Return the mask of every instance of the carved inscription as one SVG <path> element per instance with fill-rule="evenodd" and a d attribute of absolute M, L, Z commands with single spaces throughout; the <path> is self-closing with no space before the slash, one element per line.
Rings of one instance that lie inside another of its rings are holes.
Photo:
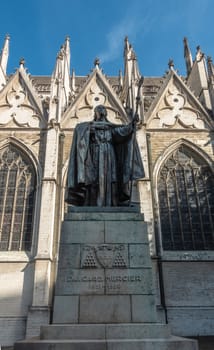
<path fill-rule="evenodd" d="M 152 288 L 150 276 L 151 272 L 150 269 L 85 269 L 76 269 L 64 271 L 64 274 L 59 276 L 59 282 L 58 287 L 57 294 L 75 294 L 73 295 L 80 294 L 82 295 L 87 294 L 140 294 L 142 293 L 149 294 L 152 292 Z"/>
<path fill-rule="evenodd" d="M 92 276 L 88 275 L 70 276 L 67 280 L 68 283 L 73 283 L 77 286 L 80 285 L 85 286 L 87 291 L 94 292 L 103 292 L 106 290 L 107 294 L 112 293 L 112 294 L 117 293 L 121 291 L 133 289 L 131 284 L 134 284 L 134 288 L 138 287 L 142 285 L 143 278 L 140 274 L 138 275 L 125 273 L 124 275 L 119 275 L 118 272 L 116 274 L 112 274 L 111 272 L 105 276 L 101 276 L 95 275 Z"/>
<path fill-rule="evenodd" d="M 81 267 L 84 268 L 127 268 L 128 264 L 128 252 L 127 245 L 123 244 L 114 245 L 112 244 L 103 244 L 101 245 L 86 245 L 82 246 L 81 253 Z"/>
<path fill-rule="evenodd" d="M 144 266 L 134 266 L 130 267 L 129 255 L 130 251 L 130 245 L 126 243 L 105 243 L 101 244 L 80 244 L 70 245 L 61 251 L 63 258 L 60 259 L 60 265 L 58 273 L 58 277 L 56 287 L 56 295 L 106 295 L 145 294 L 149 294 L 153 293 L 153 289 L 151 277 L 151 267 L 144 264 Z M 133 256 L 134 252 L 132 248 L 131 253 Z M 70 263 L 66 264 L 67 258 Z"/>

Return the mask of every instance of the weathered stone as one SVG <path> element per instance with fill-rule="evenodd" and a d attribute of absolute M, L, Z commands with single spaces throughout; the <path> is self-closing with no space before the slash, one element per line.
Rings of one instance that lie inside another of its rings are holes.
<path fill-rule="evenodd" d="M 188 339 L 183 340 L 185 339 L 173 337 L 170 339 L 155 339 L 149 340 L 151 339 L 131 340 L 123 340 L 117 341 L 117 342 L 113 340 L 108 341 L 108 350 L 142 350 L 140 349 L 147 350 L 197 350 L 197 341 L 193 341 Z"/>
<path fill-rule="evenodd" d="M 110 324 L 106 325 L 106 338 L 109 339 L 135 339 L 164 338 L 168 339 L 171 335 L 170 330 L 168 325 L 155 323 L 154 324 L 148 323 L 143 324 L 139 323 L 131 323 L 127 324 Z"/>
<path fill-rule="evenodd" d="M 40 328 L 42 324 L 48 324 L 50 319 L 50 308 L 46 307 L 31 307 L 31 310 L 30 308 L 28 316 L 27 321 L 27 326 L 26 339 L 27 339 L 38 336 L 39 333 L 40 335 Z"/>
<path fill-rule="evenodd" d="M 25 337 L 26 321 L 26 317 L 1 317 L 0 320 L 0 329 L 4 330 L 0 332 L 0 349 L 4 347 L 8 346 L 14 343 L 18 339 L 22 339 Z"/>
<path fill-rule="evenodd" d="M 157 322 L 156 307 L 154 297 L 153 295 L 132 295 L 132 321 L 135 322 L 145 322 L 143 323 L 152 322 Z"/>
<path fill-rule="evenodd" d="M 0 263 L 0 321 L 4 317 L 8 318 L 12 314 L 14 318 L 21 317 L 26 317 L 31 299 L 32 290 L 30 286 L 28 290 L 26 285 L 32 286 L 33 274 L 33 266 L 26 262 L 21 263 L 15 262 Z M 0 333 L 0 345 L 1 343 L 1 331 Z M 14 328 L 11 326 L 11 330 Z M 11 285 L 11 280 L 13 282 Z M 26 286 L 23 288 L 24 284 Z"/>
<path fill-rule="evenodd" d="M 192 337 L 203 336 L 208 336 L 214 332 L 213 309 L 206 307 L 201 308 L 195 307 L 183 307 L 177 308 L 170 307 L 168 310 L 168 317 L 173 334 L 184 336 L 188 336 L 191 332 Z M 189 320 L 194 320 L 194 322 L 189 322 Z"/>
<path fill-rule="evenodd" d="M 31 340 L 27 342 L 17 342 L 15 346 L 15 350 L 39 350 L 48 350 L 101 350 L 142 350 L 140 349 L 147 350 L 198 350 L 197 344 L 197 340 L 184 339 L 176 337 L 172 337 L 169 339 L 162 338 L 158 339 L 131 339 L 93 340 L 40 340 L 42 341 L 35 340 Z"/>
<path fill-rule="evenodd" d="M 64 295 L 62 296 L 55 296 L 54 302 L 54 306 L 53 323 L 61 324 L 68 323 L 77 323 L 78 321 L 78 314 L 79 300 L 79 296 L 68 296 Z"/>
<path fill-rule="evenodd" d="M 139 206 L 137 207 L 81 207 L 71 207 L 69 206 L 68 210 L 69 212 L 65 214 L 65 220 L 68 221 L 72 220 L 97 221 L 103 220 L 106 221 L 113 221 L 117 220 L 122 221 L 132 220 L 139 221 L 143 221 L 144 219 L 144 215 L 140 210 Z"/>
<path fill-rule="evenodd" d="M 41 329 L 41 339 L 75 339 L 83 339 L 81 340 L 88 339 L 105 339 L 106 329 L 106 325 L 104 324 L 80 324 L 82 325 L 75 323 L 77 324 L 61 325 L 54 325 L 42 326 Z"/>
<path fill-rule="evenodd" d="M 152 266 L 150 258 L 146 224 L 135 217 L 136 213 L 129 213 L 129 220 L 125 220 L 125 213 L 121 214 L 114 212 L 114 220 L 109 220 L 108 211 L 104 213 L 102 221 L 95 215 L 96 220 L 89 220 L 86 214 L 75 212 L 75 220 L 66 221 L 63 225 L 61 238 L 57 280 L 55 290 L 53 317 L 53 325 L 41 327 L 40 340 L 16 343 L 15 350 L 53 350 L 130 350 L 175 350 L 197 350 L 197 344 L 194 342 L 172 337 L 168 325 L 157 323 L 157 317 L 154 292 Z M 117 220 L 119 215 L 123 220 Z"/>
<path fill-rule="evenodd" d="M 106 294 L 151 294 L 154 292 L 152 282 L 151 276 L 152 272 L 150 267 L 149 269 L 106 269 L 105 273 L 106 285 Z"/>
<path fill-rule="evenodd" d="M 149 252 L 148 245 L 146 244 L 129 244 L 129 251 L 130 267 L 133 268 L 146 267 L 150 267 L 151 265 L 151 260 Z"/>
<path fill-rule="evenodd" d="M 105 242 L 108 243 L 146 243 L 148 242 L 147 231 L 147 225 L 145 222 L 131 221 L 106 221 L 105 224 Z"/>
<path fill-rule="evenodd" d="M 168 338 L 171 336 L 170 329 L 168 325 L 155 323 L 156 324 L 146 323 L 148 324 L 136 323 L 125 323 L 121 324 L 87 324 L 51 325 L 41 327 L 41 332 L 40 337 L 42 340 L 53 339 L 74 339 L 72 340 L 79 339 L 136 339 L 163 338 Z"/>
<path fill-rule="evenodd" d="M 124 296 L 118 295 L 114 295 L 109 296 L 105 295 L 100 295 L 94 296 L 80 296 L 80 323 L 116 323 L 131 322 L 131 310 L 130 297 L 125 295 Z"/>
<path fill-rule="evenodd" d="M 36 340 L 31 340 L 27 342 L 17 342 L 15 346 L 15 350 L 48 350 L 107 350 L 107 345 L 105 340 L 44 340 L 40 341 Z"/>
<path fill-rule="evenodd" d="M 59 270 L 63 270 L 65 268 L 79 268 L 80 266 L 80 244 L 62 244 L 60 245 L 59 256 L 60 263 L 59 267 Z"/>
<path fill-rule="evenodd" d="M 101 221 L 72 221 L 72 225 L 70 221 L 64 221 L 62 225 L 62 243 L 85 243 L 83 244 L 89 243 L 93 244 L 94 243 L 103 243 L 104 239 L 104 223 Z"/>
<path fill-rule="evenodd" d="M 164 268 L 164 275 L 165 293 L 167 300 L 168 306 L 181 307 L 199 306 L 203 305 L 203 307 L 213 306 L 214 290 L 214 277 L 213 273 L 214 263 L 208 262 L 191 262 L 193 263 L 183 261 L 178 264 L 175 262 L 166 262 L 163 264 Z M 205 281 L 205 280 L 209 274 L 209 279 L 205 283 Z"/>
<path fill-rule="evenodd" d="M 58 276 L 56 287 L 56 295 L 74 295 L 95 294 L 104 294 L 104 269 L 72 269 L 68 268 L 62 273 Z"/>
<path fill-rule="evenodd" d="M 116 267 L 124 268 L 128 268 L 129 264 L 128 257 L 128 244 L 101 244 L 97 245 L 81 245 L 81 268 L 118 268 Z"/>

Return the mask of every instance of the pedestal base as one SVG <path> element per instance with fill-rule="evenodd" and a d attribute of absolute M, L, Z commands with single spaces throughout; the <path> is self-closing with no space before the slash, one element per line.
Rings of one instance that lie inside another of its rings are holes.
<path fill-rule="evenodd" d="M 16 343 L 15 350 L 98 350 L 179 350 L 198 350 L 197 341 L 178 337 L 171 336 L 169 328 L 167 325 L 159 324 L 135 324 L 102 324 L 70 325 L 57 325 L 45 326 L 41 328 L 41 332 L 40 339 L 35 339 Z"/>
<path fill-rule="evenodd" d="M 53 313 L 53 324 L 41 327 L 40 338 L 16 343 L 15 350 L 148 350 L 198 350 L 197 341 L 172 336 L 167 325 L 158 323 L 155 302 L 155 295 L 151 260 L 149 252 L 147 225 L 144 221 L 143 215 L 134 209 L 106 208 L 102 212 L 101 208 L 80 209 L 76 208 L 73 212 L 68 213 L 62 226 L 57 280 L 56 284 Z"/>

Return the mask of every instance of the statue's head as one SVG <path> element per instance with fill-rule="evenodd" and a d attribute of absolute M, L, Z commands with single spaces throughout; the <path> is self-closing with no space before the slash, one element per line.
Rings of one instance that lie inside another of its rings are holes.
<path fill-rule="evenodd" d="M 94 120 L 97 121 L 107 121 L 107 112 L 106 107 L 102 105 L 99 105 L 95 107 L 94 112 Z"/>

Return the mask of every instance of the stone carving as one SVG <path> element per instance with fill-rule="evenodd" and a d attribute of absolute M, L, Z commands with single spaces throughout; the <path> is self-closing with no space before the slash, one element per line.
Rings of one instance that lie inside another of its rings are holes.
<path fill-rule="evenodd" d="M 97 260 L 96 258 L 94 249 L 92 247 L 88 247 L 86 250 L 86 248 L 84 249 L 88 252 L 85 254 L 83 254 L 83 256 L 81 266 L 83 268 L 96 268 L 98 267 Z"/>
<path fill-rule="evenodd" d="M 125 268 L 127 267 L 126 260 L 125 262 L 123 255 L 122 257 L 121 253 L 118 253 L 116 257 L 115 258 L 113 265 L 113 267 L 117 268 L 117 267 L 121 268 Z"/>
<path fill-rule="evenodd" d="M 0 125 L 7 125 L 12 122 L 18 126 L 25 127 L 39 127 L 40 123 L 40 119 L 37 112 L 36 112 L 34 107 L 30 104 L 25 90 L 21 86 L 21 85 L 16 82 L 6 94 L 3 101 L 0 101 Z"/>
<path fill-rule="evenodd" d="M 181 93 L 174 87 L 171 87 L 166 95 L 164 100 L 165 106 L 160 109 L 157 113 L 156 118 L 160 120 L 160 126 L 165 127 L 172 127 L 179 123 L 182 127 L 189 128 L 204 128 L 204 123 L 200 116 L 198 111 L 190 106 L 188 104 L 185 96 Z"/>
<path fill-rule="evenodd" d="M 101 268 L 99 267 L 106 268 L 127 268 L 128 264 L 128 257 L 127 248 L 126 246 L 122 244 L 118 245 L 106 244 L 102 244 L 104 245 L 100 245 L 92 246 L 90 245 L 82 247 L 82 251 L 81 268 Z"/>
<path fill-rule="evenodd" d="M 36 84 L 35 87 L 38 92 L 50 92 L 50 84 L 45 84 L 45 83 L 43 84 Z"/>
<path fill-rule="evenodd" d="M 130 180 L 137 179 L 144 177 L 144 171 L 139 151 L 134 142 L 132 137 L 135 129 L 136 118 L 130 123 L 126 125 L 116 125 L 109 122 L 107 118 L 107 111 L 104 106 L 99 105 L 95 108 L 94 121 L 79 123 L 75 129 L 71 151 L 68 171 L 66 200 L 68 204 L 80 206 L 118 206 L 127 204 L 130 197 L 130 187 L 129 189 Z"/>
<path fill-rule="evenodd" d="M 105 94 L 100 89 L 97 85 L 95 85 L 87 92 L 86 97 L 86 104 L 93 107 L 94 109 L 97 105 L 104 104 L 105 104 L 107 98 Z"/>
<path fill-rule="evenodd" d="M 84 95 L 81 96 L 77 106 L 76 104 L 74 108 L 73 107 L 70 114 L 69 112 L 70 126 L 73 127 L 76 123 L 76 119 L 87 121 L 89 122 L 93 120 L 94 113 L 94 109 L 99 105 L 105 105 L 108 110 L 108 120 L 113 123 L 120 124 L 123 122 L 117 108 L 111 102 L 111 98 L 109 97 L 109 93 L 105 88 L 99 78 L 94 77 L 87 88 Z"/>

